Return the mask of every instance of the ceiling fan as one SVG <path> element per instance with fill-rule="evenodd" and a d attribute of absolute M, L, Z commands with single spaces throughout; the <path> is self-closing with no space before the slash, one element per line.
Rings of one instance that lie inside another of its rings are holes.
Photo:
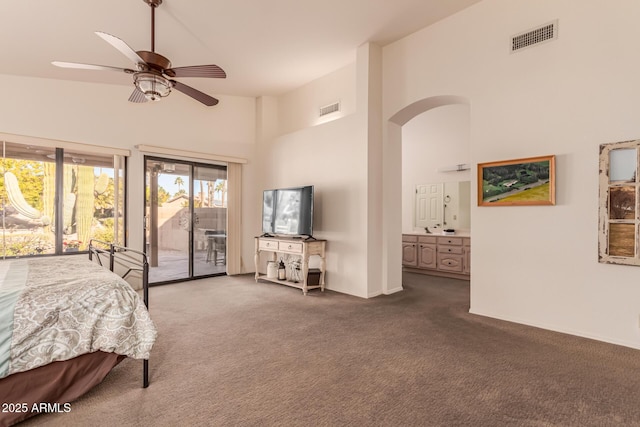
<path fill-rule="evenodd" d="M 66 68 L 122 72 L 133 75 L 133 81 L 135 88 L 128 100 L 135 103 L 141 103 L 149 101 L 156 101 L 169 95 L 173 88 L 208 106 L 218 105 L 219 100 L 174 79 L 173 78 L 182 77 L 226 78 L 225 70 L 216 65 L 207 65 L 189 66 L 172 68 L 169 59 L 155 52 L 155 8 L 162 4 L 162 0 L 142 0 L 151 7 L 151 51 L 135 51 L 119 38 L 103 32 L 95 33 L 122 53 L 134 63 L 136 69 L 121 68 L 108 66 L 56 61 L 51 62 L 56 66 Z"/>

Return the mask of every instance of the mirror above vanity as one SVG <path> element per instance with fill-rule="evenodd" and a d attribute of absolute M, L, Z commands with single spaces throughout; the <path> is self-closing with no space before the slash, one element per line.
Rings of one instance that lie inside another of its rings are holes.
<path fill-rule="evenodd" d="M 471 199 L 470 188 L 470 181 L 461 181 L 459 182 L 439 182 L 416 185 L 414 205 L 414 228 L 424 230 L 427 226 L 430 231 L 439 233 L 445 229 L 453 229 L 457 231 L 470 231 L 470 205 Z"/>

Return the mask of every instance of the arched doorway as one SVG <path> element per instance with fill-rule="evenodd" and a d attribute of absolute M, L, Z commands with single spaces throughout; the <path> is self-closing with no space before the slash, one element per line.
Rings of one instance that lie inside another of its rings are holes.
<path fill-rule="evenodd" d="M 464 97 L 449 95 L 443 95 L 421 99 L 403 108 L 391 116 L 386 123 L 386 141 L 383 151 L 383 173 L 385 177 L 383 185 L 383 227 L 385 231 L 384 236 L 386 251 L 384 255 L 386 259 L 386 268 L 383 275 L 383 293 L 392 293 L 398 290 L 398 286 L 402 283 L 401 249 L 402 229 L 402 210 L 397 208 L 402 205 L 402 176 L 402 126 L 417 116 L 432 109 L 444 106 L 458 104 L 470 105 L 470 100 Z"/>

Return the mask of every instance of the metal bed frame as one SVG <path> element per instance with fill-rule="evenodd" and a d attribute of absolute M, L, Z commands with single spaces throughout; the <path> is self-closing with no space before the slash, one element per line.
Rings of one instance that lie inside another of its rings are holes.
<path fill-rule="evenodd" d="M 147 255 L 143 252 L 111 243 L 95 239 L 91 239 L 89 245 L 89 261 L 94 260 L 94 255 L 96 262 L 103 267 L 103 257 L 108 258 L 109 262 L 109 270 L 119 275 L 124 279 L 131 273 L 138 272 L 141 274 L 143 293 L 143 300 L 147 310 L 149 307 L 149 287 L 148 283 L 149 265 Z M 149 359 L 143 359 L 143 388 L 147 388 L 149 384 Z M 125 270 L 123 274 L 116 273 L 116 266 Z"/>

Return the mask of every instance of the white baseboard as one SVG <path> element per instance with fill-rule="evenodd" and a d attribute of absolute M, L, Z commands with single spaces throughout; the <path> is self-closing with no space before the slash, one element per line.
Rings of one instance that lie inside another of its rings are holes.
<path fill-rule="evenodd" d="M 640 350 L 640 344 L 636 342 L 628 342 L 620 340 L 616 340 L 606 337 L 566 328 L 561 328 L 551 325 L 538 323 L 510 316 L 505 316 L 493 313 L 484 313 L 475 311 L 470 308 L 469 313 L 472 314 L 496 319 L 538 328 L 551 331 L 599 341 L 611 344 L 618 345 L 635 349 Z"/>

